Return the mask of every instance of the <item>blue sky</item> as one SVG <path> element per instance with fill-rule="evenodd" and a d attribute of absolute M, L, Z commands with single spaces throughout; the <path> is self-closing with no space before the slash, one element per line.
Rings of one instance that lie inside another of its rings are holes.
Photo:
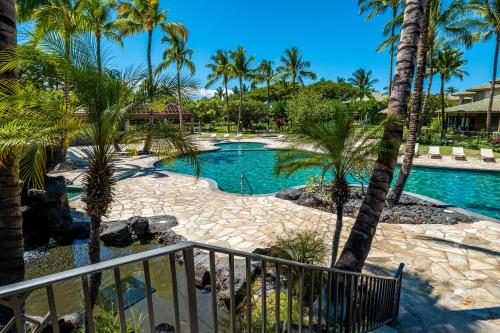
<path fill-rule="evenodd" d="M 233 49 L 239 46 L 245 47 L 249 53 L 256 56 L 255 65 L 263 59 L 271 59 L 278 63 L 281 55 L 286 48 L 296 45 L 303 52 L 304 58 L 312 63 L 312 70 L 316 72 L 319 78 L 335 80 L 337 76 L 349 77 L 358 68 L 370 69 L 379 81 L 376 85 L 376 90 L 381 90 L 387 85 L 389 68 L 388 53 L 377 53 L 375 49 L 382 39 L 382 27 L 388 17 L 380 17 L 366 23 L 365 18 L 358 15 L 357 1 L 353 0 L 334 1 L 320 0 L 299 1 L 295 0 L 211 0 L 161 0 L 161 7 L 168 10 L 168 21 L 181 22 L 187 26 L 190 32 L 189 47 L 194 50 L 193 59 L 196 65 L 196 76 L 204 85 L 208 71 L 205 66 L 216 49 Z M 471 50 L 465 51 L 465 57 L 468 62 L 465 68 L 470 74 L 462 81 L 455 79 L 448 84 L 461 89 L 490 81 L 494 44 L 491 40 L 488 44 L 478 44 Z M 124 49 L 112 45 L 113 65 L 123 67 L 133 64 L 146 64 L 146 33 L 124 39 Z M 159 63 L 164 45 L 160 44 L 161 29 L 154 33 L 153 48 L 153 63 Z M 229 86 L 237 85 L 235 80 Z"/>

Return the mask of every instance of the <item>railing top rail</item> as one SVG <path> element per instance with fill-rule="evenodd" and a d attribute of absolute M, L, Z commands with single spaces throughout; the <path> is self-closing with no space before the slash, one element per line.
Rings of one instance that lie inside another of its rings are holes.
<path fill-rule="evenodd" d="M 4 297 L 23 292 L 44 287 L 66 280 L 100 272 L 120 266 L 158 257 L 184 250 L 195 249 L 210 251 L 258 260 L 309 269 L 320 270 L 325 272 L 340 273 L 344 274 L 390 280 L 394 280 L 398 277 L 380 276 L 346 271 L 325 267 L 310 265 L 273 257 L 252 253 L 248 253 L 240 251 L 209 245 L 193 242 L 184 242 L 177 244 L 142 252 L 89 265 L 57 273 L 45 276 L 0 287 L 0 297 Z"/>

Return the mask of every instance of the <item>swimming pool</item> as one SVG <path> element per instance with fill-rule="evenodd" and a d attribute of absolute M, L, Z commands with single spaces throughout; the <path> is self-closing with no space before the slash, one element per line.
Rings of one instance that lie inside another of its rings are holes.
<path fill-rule="evenodd" d="M 308 170 L 300 171 L 287 178 L 283 176 L 278 177 L 274 176 L 274 167 L 278 151 L 264 148 L 264 144 L 256 143 L 230 143 L 217 145 L 221 150 L 201 153 L 199 157 L 201 162 L 201 177 L 212 179 L 216 181 L 220 190 L 233 193 L 241 193 L 241 175 L 245 176 L 249 183 L 243 181 L 243 194 L 267 194 L 276 192 L 289 187 L 305 184 L 310 177 L 319 175 L 319 170 L 313 168 Z M 496 172 L 476 171 L 452 169 L 423 167 L 413 167 L 405 190 L 433 198 L 437 200 L 491 217 L 500 218 L 500 173 Z M 185 158 L 181 158 L 171 163 L 156 165 L 161 169 L 174 172 L 193 175 L 193 170 Z M 398 167 L 394 179 L 397 179 Z M 354 178 L 349 181 L 355 183 Z"/>

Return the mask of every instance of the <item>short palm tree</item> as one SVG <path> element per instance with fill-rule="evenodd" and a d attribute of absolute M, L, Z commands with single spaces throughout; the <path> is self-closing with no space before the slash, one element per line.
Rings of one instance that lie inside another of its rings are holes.
<path fill-rule="evenodd" d="M 395 49 L 397 42 L 396 34 L 397 18 L 404 4 L 404 0 L 358 0 L 358 3 L 360 14 L 363 14 L 369 12 L 367 16 L 367 21 L 372 19 L 377 16 L 384 15 L 389 9 L 391 13 L 391 20 L 383 30 L 389 34 L 388 40 L 390 59 L 389 83 L 388 90 L 391 91 L 392 86 Z"/>
<path fill-rule="evenodd" d="M 90 32 L 94 35 L 96 43 L 97 66 L 99 74 L 102 70 L 102 39 L 105 38 L 114 41 L 123 46 L 118 25 L 113 17 L 116 6 L 116 0 L 84 0 L 82 3 L 82 21 L 86 30 Z"/>
<path fill-rule="evenodd" d="M 378 80 L 372 78 L 372 71 L 370 70 L 367 71 L 363 69 L 359 69 L 354 72 L 352 77 L 348 79 L 348 82 L 352 84 L 355 87 L 359 89 L 360 93 L 360 97 L 362 100 L 365 96 L 370 97 L 374 90 L 374 84 L 378 82 Z"/>
<path fill-rule="evenodd" d="M 330 123 L 319 124 L 308 128 L 304 128 L 301 134 L 292 135 L 288 139 L 293 145 L 292 149 L 278 154 L 275 172 L 279 175 L 281 174 L 290 175 L 300 170 L 316 167 L 321 170 L 321 177 L 331 177 L 332 181 L 330 188 L 331 207 L 332 213 L 336 207 L 336 223 L 332 246 L 332 252 L 331 267 L 335 266 L 342 228 L 344 205 L 348 202 L 350 195 L 350 190 L 347 179 L 360 165 L 367 163 L 370 159 L 375 157 L 380 148 L 378 144 L 369 139 L 375 132 L 379 131 L 380 127 L 374 128 L 367 132 L 361 130 L 355 126 L 354 115 L 344 105 L 340 105 L 334 112 L 334 120 Z M 306 145 L 312 148 L 307 150 L 300 149 Z"/>
<path fill-rule="evenodd" d="M 231 75 L 239 80 L 239 107 L 237 125 L 237 133 L 240 134 L 240 127 L 243 97 L 243 81 L 254 77 L 255 70 L 251 66 L 254 59 L 254 55 L 248 56 L 246 51 L 243 47 L 239 47 L 234 51 L 230 51 L 231 67 Z"/>
<path fill-rule="evenodd" d="M 480 41 L 486 42 L 495 37 L 495 48 L 493 54 L 493 62 L 491 86 L 491 93 L 487 110 L 486 127 L 486 131 L 490 131 L 491 127 L 492 110 L 497 76 L 498 57 L 500 46 L 500 0 L 470 0 L 466 6 L 464 12 L 464 18 L 456 24 L 452 31 L 469 47 L 474 43 Z"/>
<path fill-rule="evenodd" d="M 282 65 L 278 67 L 281 77 L 285 78 L 289 78 L 293 88 L 294 88 L 297 82 L 303 85 L 303 80 L 307 78 L 314 80 L 318 77 L 314 72 L 309 69 L 311 66 L 311 62 L 303 60 L 303 55 L 296 46 L 285 50 L 285 55 L 280 58 Z"/>
<path fill-rule="evenodd" d="M 270 97 L 270 85 L 276 78 L 277 73 L 276 72 L 273 61 L 269 60 L 262 60 L 258 67 L 257 66 L 255 78 L 258 83 L 266 83 L 267 103 L 268 108 L 267 127 L 268 132 L 270 128 L 270 117 L 271 113 L 270 110 L 271 106 Z"/>
<path fill-rule="evenodd" d="M 221 80 L 224 86 L 225 94 L 226 107 L 227 125 L 227 131 L 229 134 L 230 128 L 229 103 L 228 88 L 228 83 L 231 77 L 231 67 L 230 58 L 228 52 L 223 50 L 217 50 L 215 55 L 211 56 L 212 63 L 205 65 L 211 72 L 209 73 L 207 78 L 208 80 L 206 87 L 208 88 L 212 86 L 217 82 Z"/>
<path fill-rule="evenodd" d="M 457 88 L 453 86 L 450 86 L 446 88 L 445 91 L 446 94 L 451 96 L 452 95 L 458 92 L 458 89 Z"/>
<path fill-rule="evenodd" d="M 195 66 L 191 59 L 193 54 L 192 50 L 188 48 L 186 44 L 187 40 L 187 33 L 180 33 L 178 28 L 166 25 L 161 28 L 166 32 L 161 41 L 170 45 L 163 51 L 163 61 L 158 65 L 157 70 L 162 71 L 169 67 L 171 64 L 175 63 L 176 67 L 177 89 L 177 96 L 179 108 L 179 123 L 182 127 L 183 122 L 182 117 L 181 71 L 184 66 L 188 68 L 190 75 L 194 75 L 195 71 Z M 185 28 L 181 30 L 188 31 Z"/>
<path fill-rule="evenodd" d="M 445 83 L 449 81 L 452 77 L 457 77 L 461 79 L 467 74 L 462 68 L 468 62 L 463 59 L 463 52 L 448 46 L 445 46 L 442 50 L 438 50 L 435 57 L 435 71 L 439 74 L 441 81 L 440 91 L 441 101 L 441 139 L 445 140 L 446 132 L 445 105 Z"/>

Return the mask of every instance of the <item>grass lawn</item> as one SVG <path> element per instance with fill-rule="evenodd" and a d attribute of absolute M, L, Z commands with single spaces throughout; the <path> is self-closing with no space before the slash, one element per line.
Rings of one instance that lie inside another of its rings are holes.
<path fill-rule="evenodd" d="M 242 133 L 241 139 L 249 138 L 253 138 L 259 136 L 256 134 L 246 133 Z M 211 134 L 205 134 L 201 135 L 197 135 L 198 138 L 209 139 L 211 138 Z M 222 139 L 225 133 L 221 132 L 218 132 L 217 135 L 217 139 Z M 229 133 L 229 139 L 235 139 L 236 137 L 236 133 Z"/>
<path fill-rule="evenodd" d="M 464 153 L 466 157 L 480 157 L 480 150 L 468 149 L 464 149 Z M 440 146 L 440 153 L 443 155 L 452 155 L 452 147 L 450 146 Z M 424 155 L 428 154 L 429 146 L 425 145 L 419 145 L 419 152 L 418 150 L 419 155 Z M 493 152 L 496 158 L 500 158 L 500 153 Z"/>

